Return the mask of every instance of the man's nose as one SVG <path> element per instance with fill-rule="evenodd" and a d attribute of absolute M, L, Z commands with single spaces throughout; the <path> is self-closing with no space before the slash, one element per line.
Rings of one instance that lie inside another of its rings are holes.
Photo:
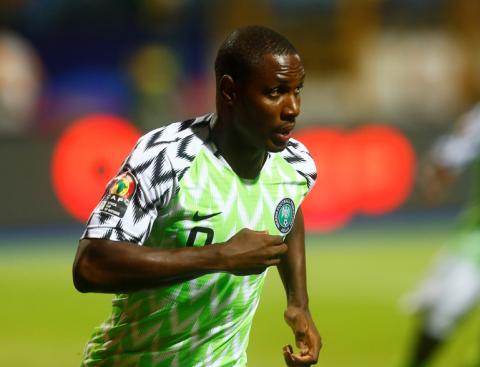
<path fill-rule="evenodd" d="M 289 95 L 284 105 L 283 111 L 282 111 L 284 116 L 289 118 L 293 118 L 297 117 L 300 113 L 300 100 L 298 96 L 299 95 L 292 94 L 290 95 Z"/>

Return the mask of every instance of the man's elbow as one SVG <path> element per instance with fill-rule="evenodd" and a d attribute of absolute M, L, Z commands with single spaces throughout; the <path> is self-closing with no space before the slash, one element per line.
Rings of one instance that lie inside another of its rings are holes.
<path fill-rule="evenodd" d="M 95 292 L 98 288 L 98 281 L 95 274 L 97 274 L 95 260 L 98 256 L 95 255 L 95 247 L 92 242 L 83 240 L 80 243 L 76 258 L 73 265 L 72 273 L 74 286 L 80 293 Z"/>
<path fill-rule="evenodd" d="M 73 271 L 73 283 L 76 290 L 82 293 L 92 292 L 93 288 L 91 284 L 88 280 L 84 273 L 84 270 L 79 266 L 74 266 Z"/>

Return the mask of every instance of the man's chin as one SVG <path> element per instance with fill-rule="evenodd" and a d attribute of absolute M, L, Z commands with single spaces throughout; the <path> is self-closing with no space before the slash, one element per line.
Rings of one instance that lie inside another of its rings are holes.
<path fill-rule="evenodd" d="M 271 152 L 272 153 L 277 153 L 282 151 L 287 147 L 288 143 L 289 140 L 286 141 L 278 142 L 277 141 L 273 142 L 274 141 L 268 143 L 267 147 L 267 151 Z"/>

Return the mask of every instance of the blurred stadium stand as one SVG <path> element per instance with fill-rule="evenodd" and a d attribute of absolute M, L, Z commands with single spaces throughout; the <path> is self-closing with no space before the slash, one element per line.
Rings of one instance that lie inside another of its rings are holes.
<path fill-rule="evenodd" d="M 467 0 L 247 0 L 241 1 L 195 0 L 72 0 L 67 2 L 56 0 L 3 0 L 0 4 L 0 137 L 2 210 L 0 214 L 0 229 L 49 225 L 64 225 L 76 223 L 60 205 L 53 191 L 50 170 L 53 149 L 65 128 L 77 118 L 93 113 L 110 113 L 127 119 L 143 132 L 169 122 L 212 111 L 214 104 L 213 59 L 216 48 L 227 32 L 238 26 L 255 23 L 269 26 L 285 34 L 296 45 L 303 57 L 308 75 L 303 95 L 302 113 L 297 128 L 316 126 L 355 129 L 367 123 L 382 123 L 394 126 L 408 138 L 420 158 L 428 145 L 452 124 L 459 115 L 480 98 L 480 2 Z M 462 180 L 442 208 L 459 206 L 465 198 L 466 180 Z M 413 193 L 398 210 L 413 213 L 423 208 Z"/>

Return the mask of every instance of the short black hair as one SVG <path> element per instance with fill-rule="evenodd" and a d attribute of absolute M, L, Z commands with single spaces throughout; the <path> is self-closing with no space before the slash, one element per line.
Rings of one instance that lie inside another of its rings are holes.
<path fill-rule="evenodd" d="M 234 80 L 239 81 L 246 80 L 252 73 L 258 65 L 263 56 L 267 54 L 280 55 L 285 55 L 298 54 L 298 52 L 292 44 L 282 35 L 266 27 L 253 25 L 240 28 L 229 34 L 218 50 L 215 62 L 215 72 L 217 83 L 223 75 L 229 74 Z"/>

